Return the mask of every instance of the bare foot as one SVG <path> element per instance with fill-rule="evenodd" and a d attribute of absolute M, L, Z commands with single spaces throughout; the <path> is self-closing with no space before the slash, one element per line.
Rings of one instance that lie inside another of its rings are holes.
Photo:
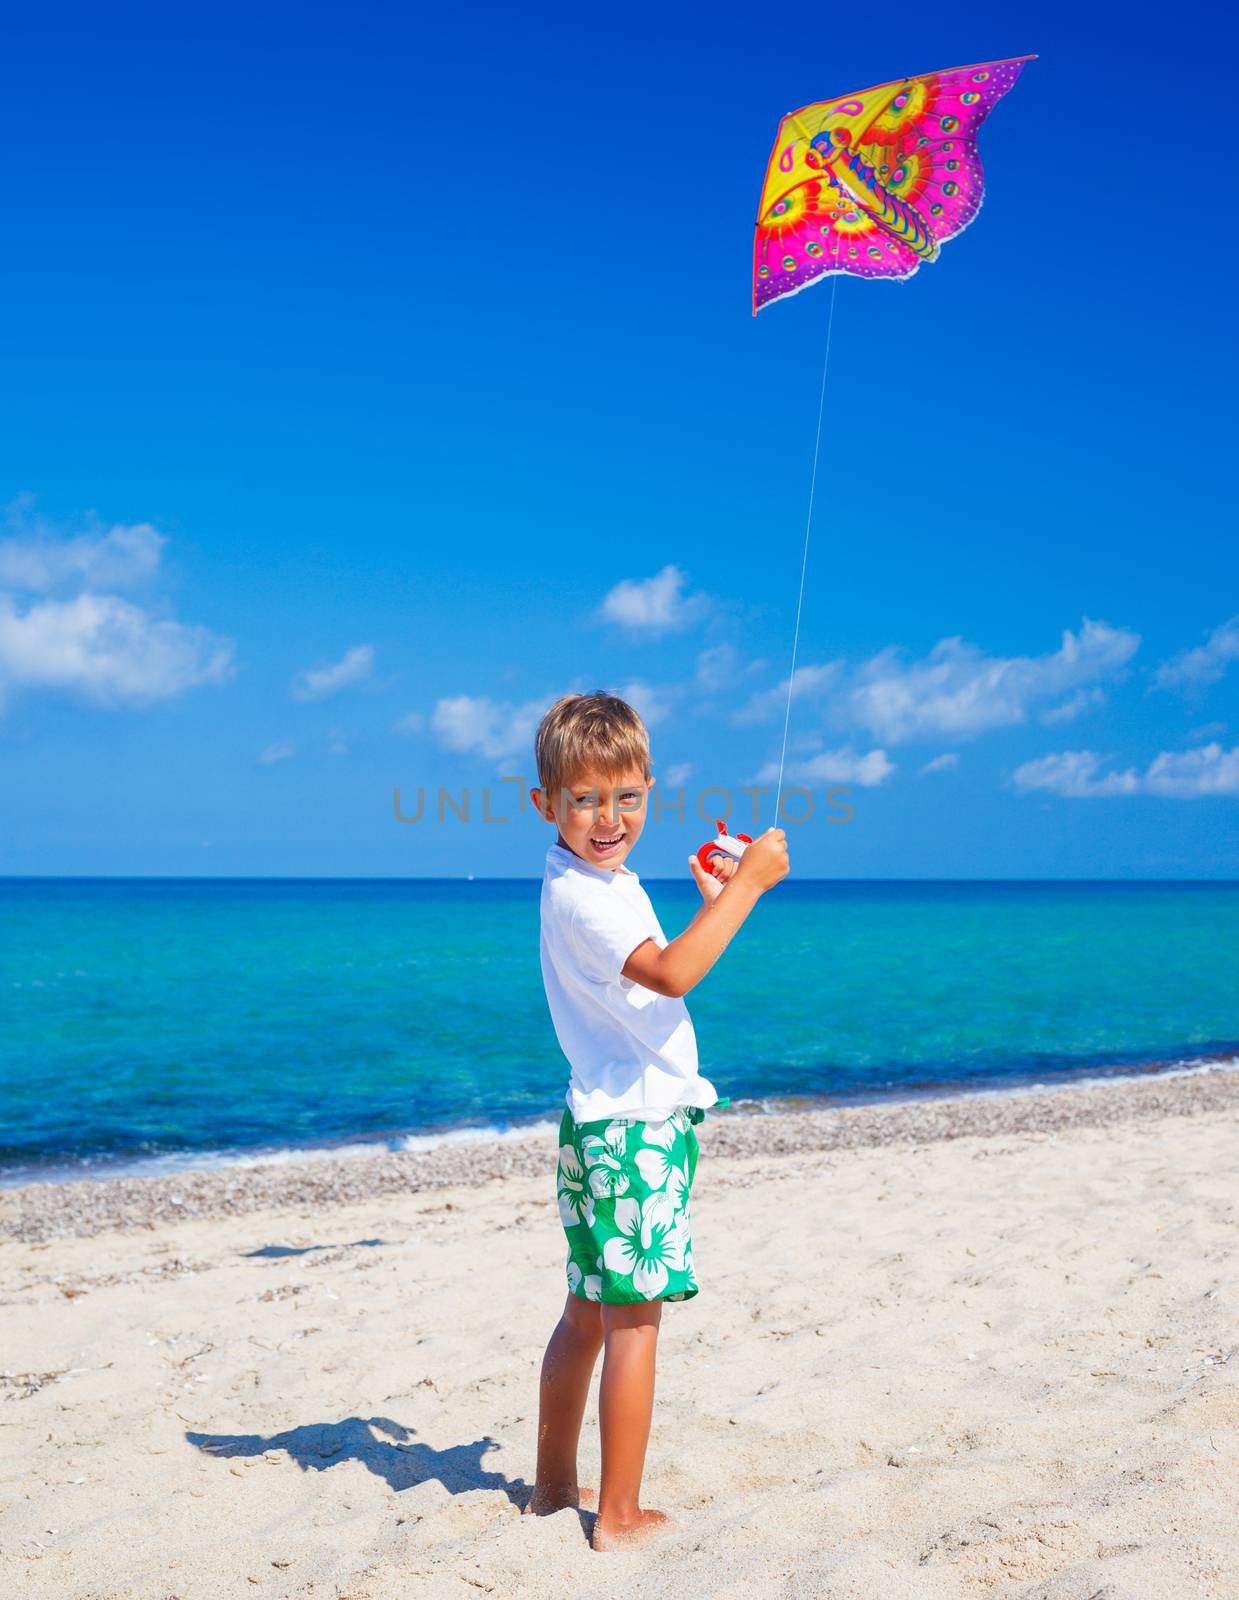
<path fill-rule="evenodd" d="M 566 1508 L 578 1509 L 591 1507 L 597 1502 L 596 1490 L 570 1485 L 535 1485 L 529 1499 L 523 1509 L 525 1515 L 548 1515 Z"/>
<path fill-rule="evenodd" d="M 605 1552 L 637 1547 L 653 1536 L 674 1526 L 673 1522 L 665 1513 L 655 1510 L 642 1510 L 630 1521 L 611 1519 L 604 1523 L 601 1515 L 596 1519 L 591 1537 L 591 1546 L 595 1552 Z"/>

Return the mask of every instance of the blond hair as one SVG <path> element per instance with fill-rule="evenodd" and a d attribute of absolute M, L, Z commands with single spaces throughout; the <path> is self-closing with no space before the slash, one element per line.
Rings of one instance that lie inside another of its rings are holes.
<path fill-rule="evenodd" d="M 645 779 L 650 776 L 649 736 L 641 717 L 627 702 L 602 690 L 589 694 L 574 693 L 560 697 L 545 714 L 535 735 L 535 756 L 540 786 L 552 801 L 573 778 L 588 769 L 617 780 L 638 767 Z"/>

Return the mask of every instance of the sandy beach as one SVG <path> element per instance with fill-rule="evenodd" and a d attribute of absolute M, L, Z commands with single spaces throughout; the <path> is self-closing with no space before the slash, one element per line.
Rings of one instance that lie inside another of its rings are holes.
<path fill-rule="evenodd" d="M 932 1600 L 990 1594 L 1040 1600 L 1239 1597 L 1239 1343 L 1234 1256 L 1239 1217 L 1239 1073 L 1217 1072 L 1038 1093 L 706 1121 L 694 1206 L 699 1298 L 666 1310 L 646 1500 L 676 1517 L 677 1529 L 649 1551 L 597 1557 L 586 1547 L 586 1514 L 519 1515 L 533 1458 L 537 1364 L 564 1293 L 548 1134 L 489 1147 L 482 1182 L 462 1183 L 478 1156 L 460 1148 L 8 1191 L 0 1195 L 0 1570 L 5 1595 L 77 1600 L 191 1600 L 248 1594 L 370 1600 L 412 1596 L 822 1596 L 837 1600 Z M 597 1433 L 587 1421 L 582 1476 L 596 1482 Z"/>

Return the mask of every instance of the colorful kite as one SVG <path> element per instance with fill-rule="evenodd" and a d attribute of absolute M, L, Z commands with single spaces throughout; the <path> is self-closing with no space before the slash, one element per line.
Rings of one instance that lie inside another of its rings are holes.
<path fill-rule="evenodd" d="M 907 279 L 925 261 L 935 260 L 941 244 L 966 228 L 980 207 L 985 183 L 975 135 L 992 108 L 1013 85 L 1031 55 L 902 79 L 831 101 L 812 104 L 783 118 L 768 165 L 755 234 L 753 313 L 829 274 L 846 273 L 871 278 Z"/>

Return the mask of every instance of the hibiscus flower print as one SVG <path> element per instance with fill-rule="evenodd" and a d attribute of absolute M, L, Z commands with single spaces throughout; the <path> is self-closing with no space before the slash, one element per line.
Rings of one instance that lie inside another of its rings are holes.
<path fill-rule="evenodd" d="M 560 1148 L 558 1170 L 558 1203 L 561 1220 L 566 1228 L 582 1222 L 588 1227 L 593 1227 L 594 1215 L 593 1200 L 585 1189 L 585 1177 L 572 1145 L 565 1145 Z"/>
<path fill-rule="evenodd" d="M 591 1134 L 582 1140 L 582 1150 L 587 1166 L 591 1166 L 608 1156 L 618 1159 L 624 1156 L 628 1131 L 631 1124 L 627 1119 L 618 1119 L 610 1122 L 603 1130 L 601 1134 Z"/>
<path fill-rule="evenodd" d="M 689 1183 L 684 1169 L 670 1159 L 669 1144 L 665 1149 L 660 1147 L 640 1149 L 635 1157 L 635 1163 L 645 1184 L 652 1190 L 664 1190 L 676 1208 L 684 1207 Z"/>
<path fill-rule="evenodd" d="M 677 1128 L 677 1121 L 675 1115 L 659 1122 L 647 1122 L 642 1124 L 641 1140 L 643 1144 L 655 1146 L 669 1152 L 674 1146 Z"/>
<path fill-rule="evenodd" d="M 615 1198 L 626 1193 L 630 1186 L 628 1177 L 622 1169 L 629 1123 L 626 1119 L 610 1122 L 601 1135 L 591 1135 L 582 1142 L 582 1149 L 588 1168 L 588 1181 L 591 1194 L 598 1198 Z"/>
<path fill-rule="evenodd" d="M 615 1203 L 615 1234 L 606 1240 L 601 1259 L 607 1270 L 617 1276 L 631 1276 L 634 1290 L 645 1299 L 656 1298 L 667 1288 L 670 1271 L 683 1272 L 684 1241 L 673 1205 L 665 1192 L 648 1195 L 640 1205 L 628 1197 Z"/>
<path fill-rule="evenodd" d="M 575 1294 L 583 1293 L 585 1298 L 594 1301 L 601 1301 L 601 1274 L 583 1275 L 580 1266 L 574 1261 L 570 1260 L 567 1264 L 567 1277 L 570 1290 Z"/>
<path fill-rule="evenodd" d="M 596 1198 L 614 1198 L 626 1193 L 630 1185 L 628 1176 L 624 1173 L 619 1159 L 608 1154 L 603 1156 L 596 1165 L 591 1166 L 588 1179 L 591 1193 Z"/>
<path fill-rule="evenodd" d="M 568 1243 L 568 1287 L 577 1297 L 619 1304 L 660 1299 L 685 1300 L 699 1292 L 691 1254 L 690 1191 L 697 1150 L 690 1119 L 682 1110 L 656 1121 L 618 1116 L 577 1125 L 565 1110 L 559 1140 L 558 1197 Z"/>

